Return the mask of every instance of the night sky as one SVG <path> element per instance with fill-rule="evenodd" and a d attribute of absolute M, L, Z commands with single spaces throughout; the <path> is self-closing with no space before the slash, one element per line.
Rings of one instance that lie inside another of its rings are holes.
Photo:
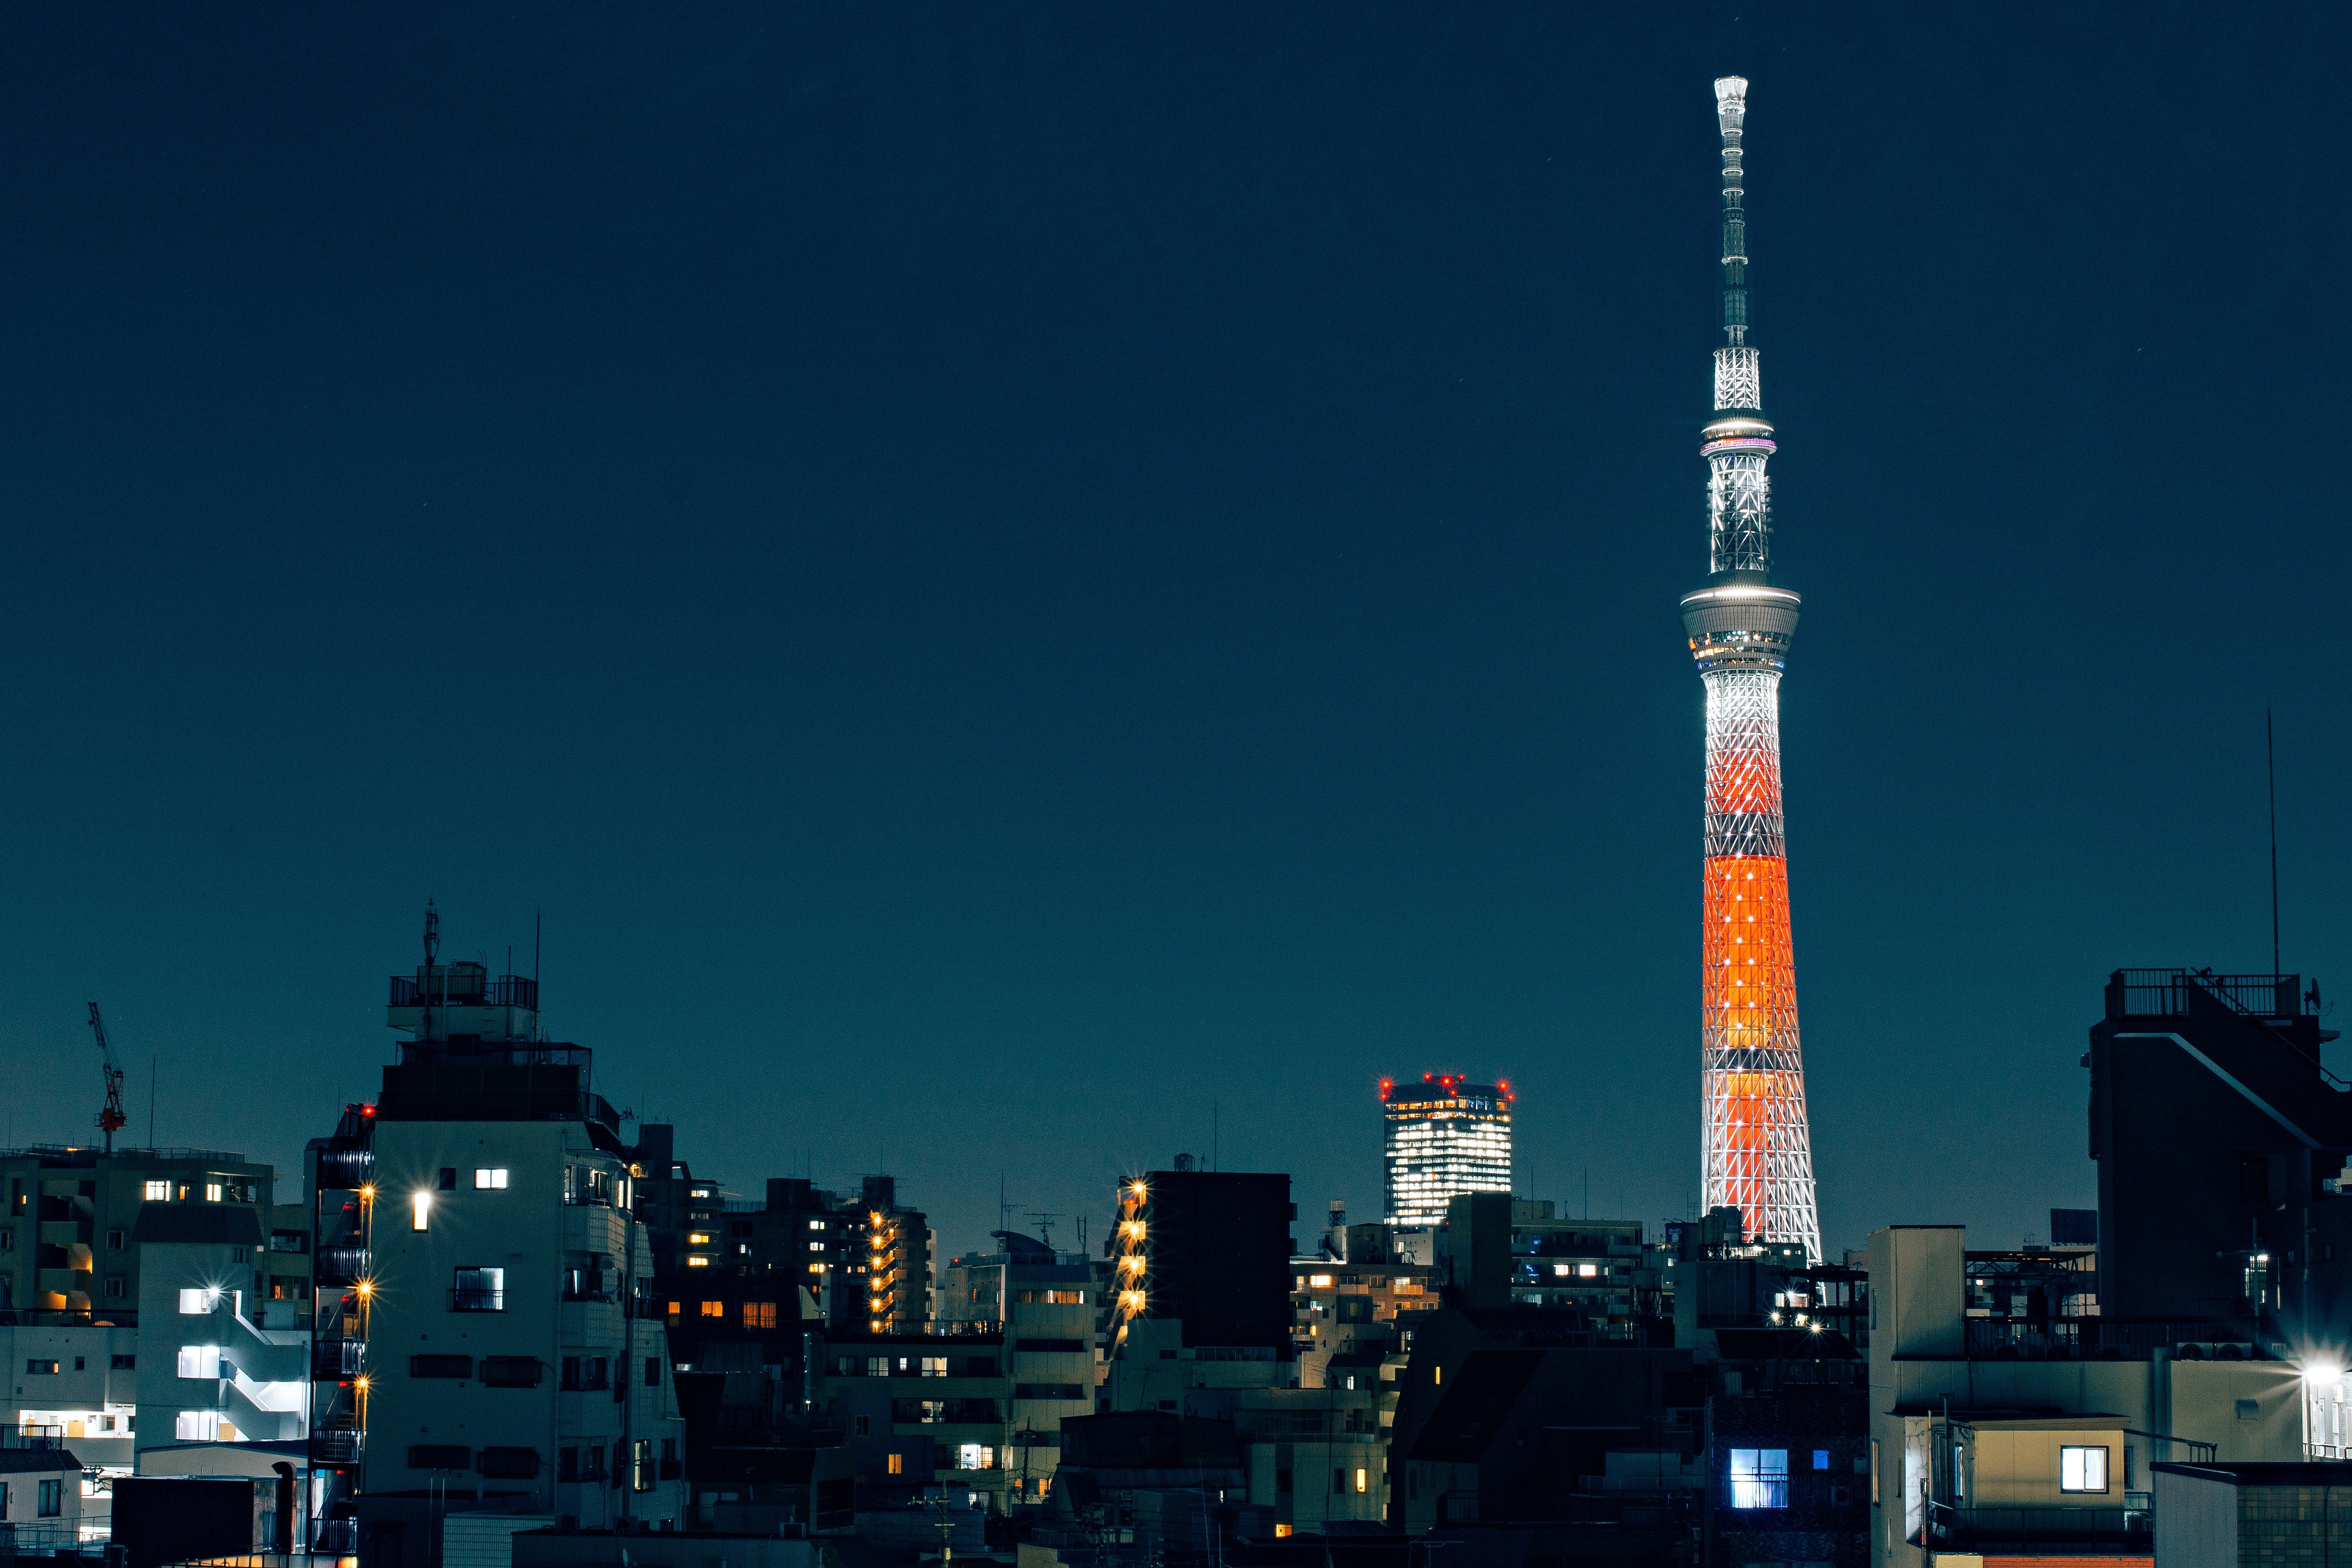
<path fill-rule="evenodd" d="M 1330 1197 L 1378 1214 L 1378 1078 L 1446 1070 L 1518 1089 L 1521 1188 L 1609 1217 L 1679 1218 L 1696 1197 L 1701 703 L 1675 609 L 1706 570 L 1699 442 L 1717 329 L 1715 75 L 1748 75 L 1753 320 L 1777 425 L 1775 575 L 1807 597 L 1782 708 L 1798 974 L 1825 1239 L 1833 1252 L 1887 1222 L 1969 1222 L 1979 1245 L 2015 1244 L 2095 1195 L 2078 1056 L 2115 966 L 2271 967 L 2263 714 L 2275 707 L 2284 967 L 2350 988 L 2341 586 L 2347 579 L 2342 6 L 519 6 L 514 7 L 22 7 L 0 15 L 0 1142 L 89 1140 L 100 1089 L 84 1006 L 98 998 L 131 1071 L 131 1140 L 183 1145 L 241 1150 L 289 1168 L 391 1056 L 383 977 L 414 966 L 428 896 L 452 956 L 528 971 L 539 909 L 550 1029 L 597 1051 L 598 1086 L 746 1197 L 770 1174 L 893 1171 L 951 1252 L 982 1244 L 998 1200 L 1100 1227 L 1114 1178 L 1189 1151 L 1294 1176 L 1304 1241 Z"/>

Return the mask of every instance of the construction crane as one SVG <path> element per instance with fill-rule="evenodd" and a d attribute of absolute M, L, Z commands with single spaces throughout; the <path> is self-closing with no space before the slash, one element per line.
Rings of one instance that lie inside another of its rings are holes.
<path fill-rule="evenodd" d="M 99 1005 L 93 1001 L 89 1004 L 89 1020 L 101 1057 L 106 1086 L 106 1101 L 95 1123 L 105 1135 L 105 1152 L 111 1155 L 113 1133 L 128 1124 L 123 1106 L 123 1073 L 116 1062 L 105 1034 Z"/>

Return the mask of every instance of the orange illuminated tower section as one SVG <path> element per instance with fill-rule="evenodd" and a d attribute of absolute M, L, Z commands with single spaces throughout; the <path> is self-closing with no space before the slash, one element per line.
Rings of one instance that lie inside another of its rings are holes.
<path fill-rule="evenodd" d="M 1761 413 L 1759 350 L 1748 343 L 1742 146 L 1747 81 L 1729 76 L 1714 83 L 1723 149 L 1723 306 L 1726 343 L 1716 350 L 1714 414 L 1703 432 L 1711 566 L 1706 586 L 1682 598 L 1685 625 L 1706 694 L 1706 736 L 1703 965 L 1703 1191 L 1705 1207 L 1737 1206 L 1751 1236 L 1801 1244 L 1818 1260 L 1821 1247 L 1798 1026 L 1780 782 L 1777 693 L 1799 616 L 1800 596 L 1769 580 L 1771 517 L 1766 463 L 1774 452 L 1773 428 Z"/>

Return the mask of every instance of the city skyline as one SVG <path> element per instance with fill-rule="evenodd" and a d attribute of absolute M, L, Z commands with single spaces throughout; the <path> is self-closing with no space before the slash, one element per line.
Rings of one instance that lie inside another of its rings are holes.
<path fill-rule="evenodd" d="M 1380 1071 L 1507 1063 L 1520 1177 L 1536 1194 L 1652 1223 L 1697 1203 L 1691 763 L 1706 715 L 1669 643 L 1692 567 L 1691 374 L 1717 292 L 1703 84 L 1747 72 L 1772 128 L 1746 162 L 1770 306 L 1785 571 L 1806 593 L 1802 679 L 1781 693 L 1786 804 L 1798 827 L 1809 1112 L 1825 1252 L 1891 1218 L 1960 1220 L 2011 1242 L 2090 1198 L 2081 1037 L 2117 966 L 2269 964 L 2263 712 L 2276 710 L 2284 967 L 2333 983 L 2352 935 L 2327 785 L 2349 768 L 2321 623 L 2284 591 L 2350 565 L 2328 504 L 2326 359 L 2305 349 L 2345 222 L 2324 200 L 2325 62 L 2352 40 L 2335 16 L 1817 16 L 1701 5 L 1649 16 L 1367 11 L 1343 34 L 1305 16 L 948 18 L 919 31 L 869 14 L 578 21 L 431 9 L 376 19 L 23 15 L 0 68 L 9 314 L 0 339 L 0 505 L 14 550 L 0 695 L 14 744 L 0 918 L 0 1080 L 8 1144 L 91 1139 L 103 1092 L 89 1003 L 122 1061 L 129 1140 L 226 1147 L 287 1169 L 394 1054 L 381 1001 L 434 897 L 457 958 L 528 952 L 542 910 L 548 1026 L 593 1050 L 608 1098 L 677 1127 L 684 1156 L 748 1196 L 768 1174 L 893 1172 L 955 1251 L 979 1247 L 998 1209 L 1094 1217 L 1118 1176 L 1218 1145 L 1223 1168 L 1292 1171 L 1302 1214 L 1378 1201 Z M 2162 169 L 2165 245 L 2152 264 L 2116 261 L 2148 219 L 2147 169 Z M 2194 437 L 2147 451 L 2147 409 Z"/>

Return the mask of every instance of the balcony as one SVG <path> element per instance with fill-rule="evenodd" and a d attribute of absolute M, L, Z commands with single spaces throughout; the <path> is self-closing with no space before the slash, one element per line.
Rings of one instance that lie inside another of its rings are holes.
<path fill-rule="evenodd" d="M 321 1285 L 340 1285 L 355 1284 L 367 1275 L 370 1261 L 368 1249 L 362 1247 L 322 1247 L 316 1255 L 315 1272 L 316 1282 Z"/>
<path fill-rule="evenodd" d="M 2123 1551 L 2142 1553 L 2152 1552 L 2153 1511 L 2147 1493 L 2126 1493 L 2125 1507 L 1999 1507 L 1957 1508 L 1931 1502 L 1926 1544 L 1936 1550 L 1955 1552 L 2048 1555 Z"/>
<path fill-rule="evenodd" d="M 515 1008 L 537 1010 L 538 981 L 511 974 L 492 978 L 471 965 L 454 965 L 445 976 L 436 976 L 430 993 L 415 975 L 395 975 L 389 977 L 388 1007 L 395 1009 L 428 1006 L 457 1008 Z"/>
<path fill-rule="evenodd" d="M 356 1429 L 313 1430 L 309 1441 L 309 1456 L 313 1464 L 336 1466 L 355 1465 L 362 1460 L 366 1433 Z"/>
<path fill-rule="evenodd" d="M 363 1148 L 321 1150 L 318 1159 L 318 1178 L 320 1188 L 326 1190 L 355 1190 L 366 1186 L 373 1178 L 373 1156 L 372 1149 Z"/>
<path fill-rule="evenodd" d="M 357 1553 L 358 1522 L 357 1518 L 320 1519 L 313 1523 L 311 1534 L 311 1551 L 318 1555 L 350 1557 Z"/>
<path fill-rule="evenodd" d="M 2120 969 L 2112 973 L 2105 992 L 2105 1009 L 2108 1019 L 2189 1017 L 2192 996 L 2200 994 L 2244 1017 L 2269 1019 L 2304 1017 L 2307 999 L 2316 1012 L 2315 999 L 2305 997 L 2300 975 L 2219 975 L 2186 969 Z"/>
<path fill-rule="evenodd" d="M 1972 1317 L 1966 1320 L 1966 1354 L 1970 1360 L 2074 1360 L 2146 1361 L 2153 1351 L 2195 1344 L 2195 1354 L 2183 1354 L 2183 1359 L 2206 1359 L 2202 1347 L 2219 1331 L 2210 1323 L 2091 1316 L 2030 1319 Z M 2253 1345 L 2223 1344 L 2214 1354 L 2214 1359 L 2257 1359 Z"/>
<path fill-rule="evenodd" d="M 477 1287 L 455 1287 L 448 1291 L 449 1310 L 453 1312 L 493 1312 L 504 1311 L 502 1288 Z"/>
<path fill-rule="evenodd" d="M 364 1374 L 366 1343 L 363 1340 L 350 1338 L 321 1338 L 313 1342 L 311 1376 L 314 1381 L 339 1381 L 355 1378 Z"/>

